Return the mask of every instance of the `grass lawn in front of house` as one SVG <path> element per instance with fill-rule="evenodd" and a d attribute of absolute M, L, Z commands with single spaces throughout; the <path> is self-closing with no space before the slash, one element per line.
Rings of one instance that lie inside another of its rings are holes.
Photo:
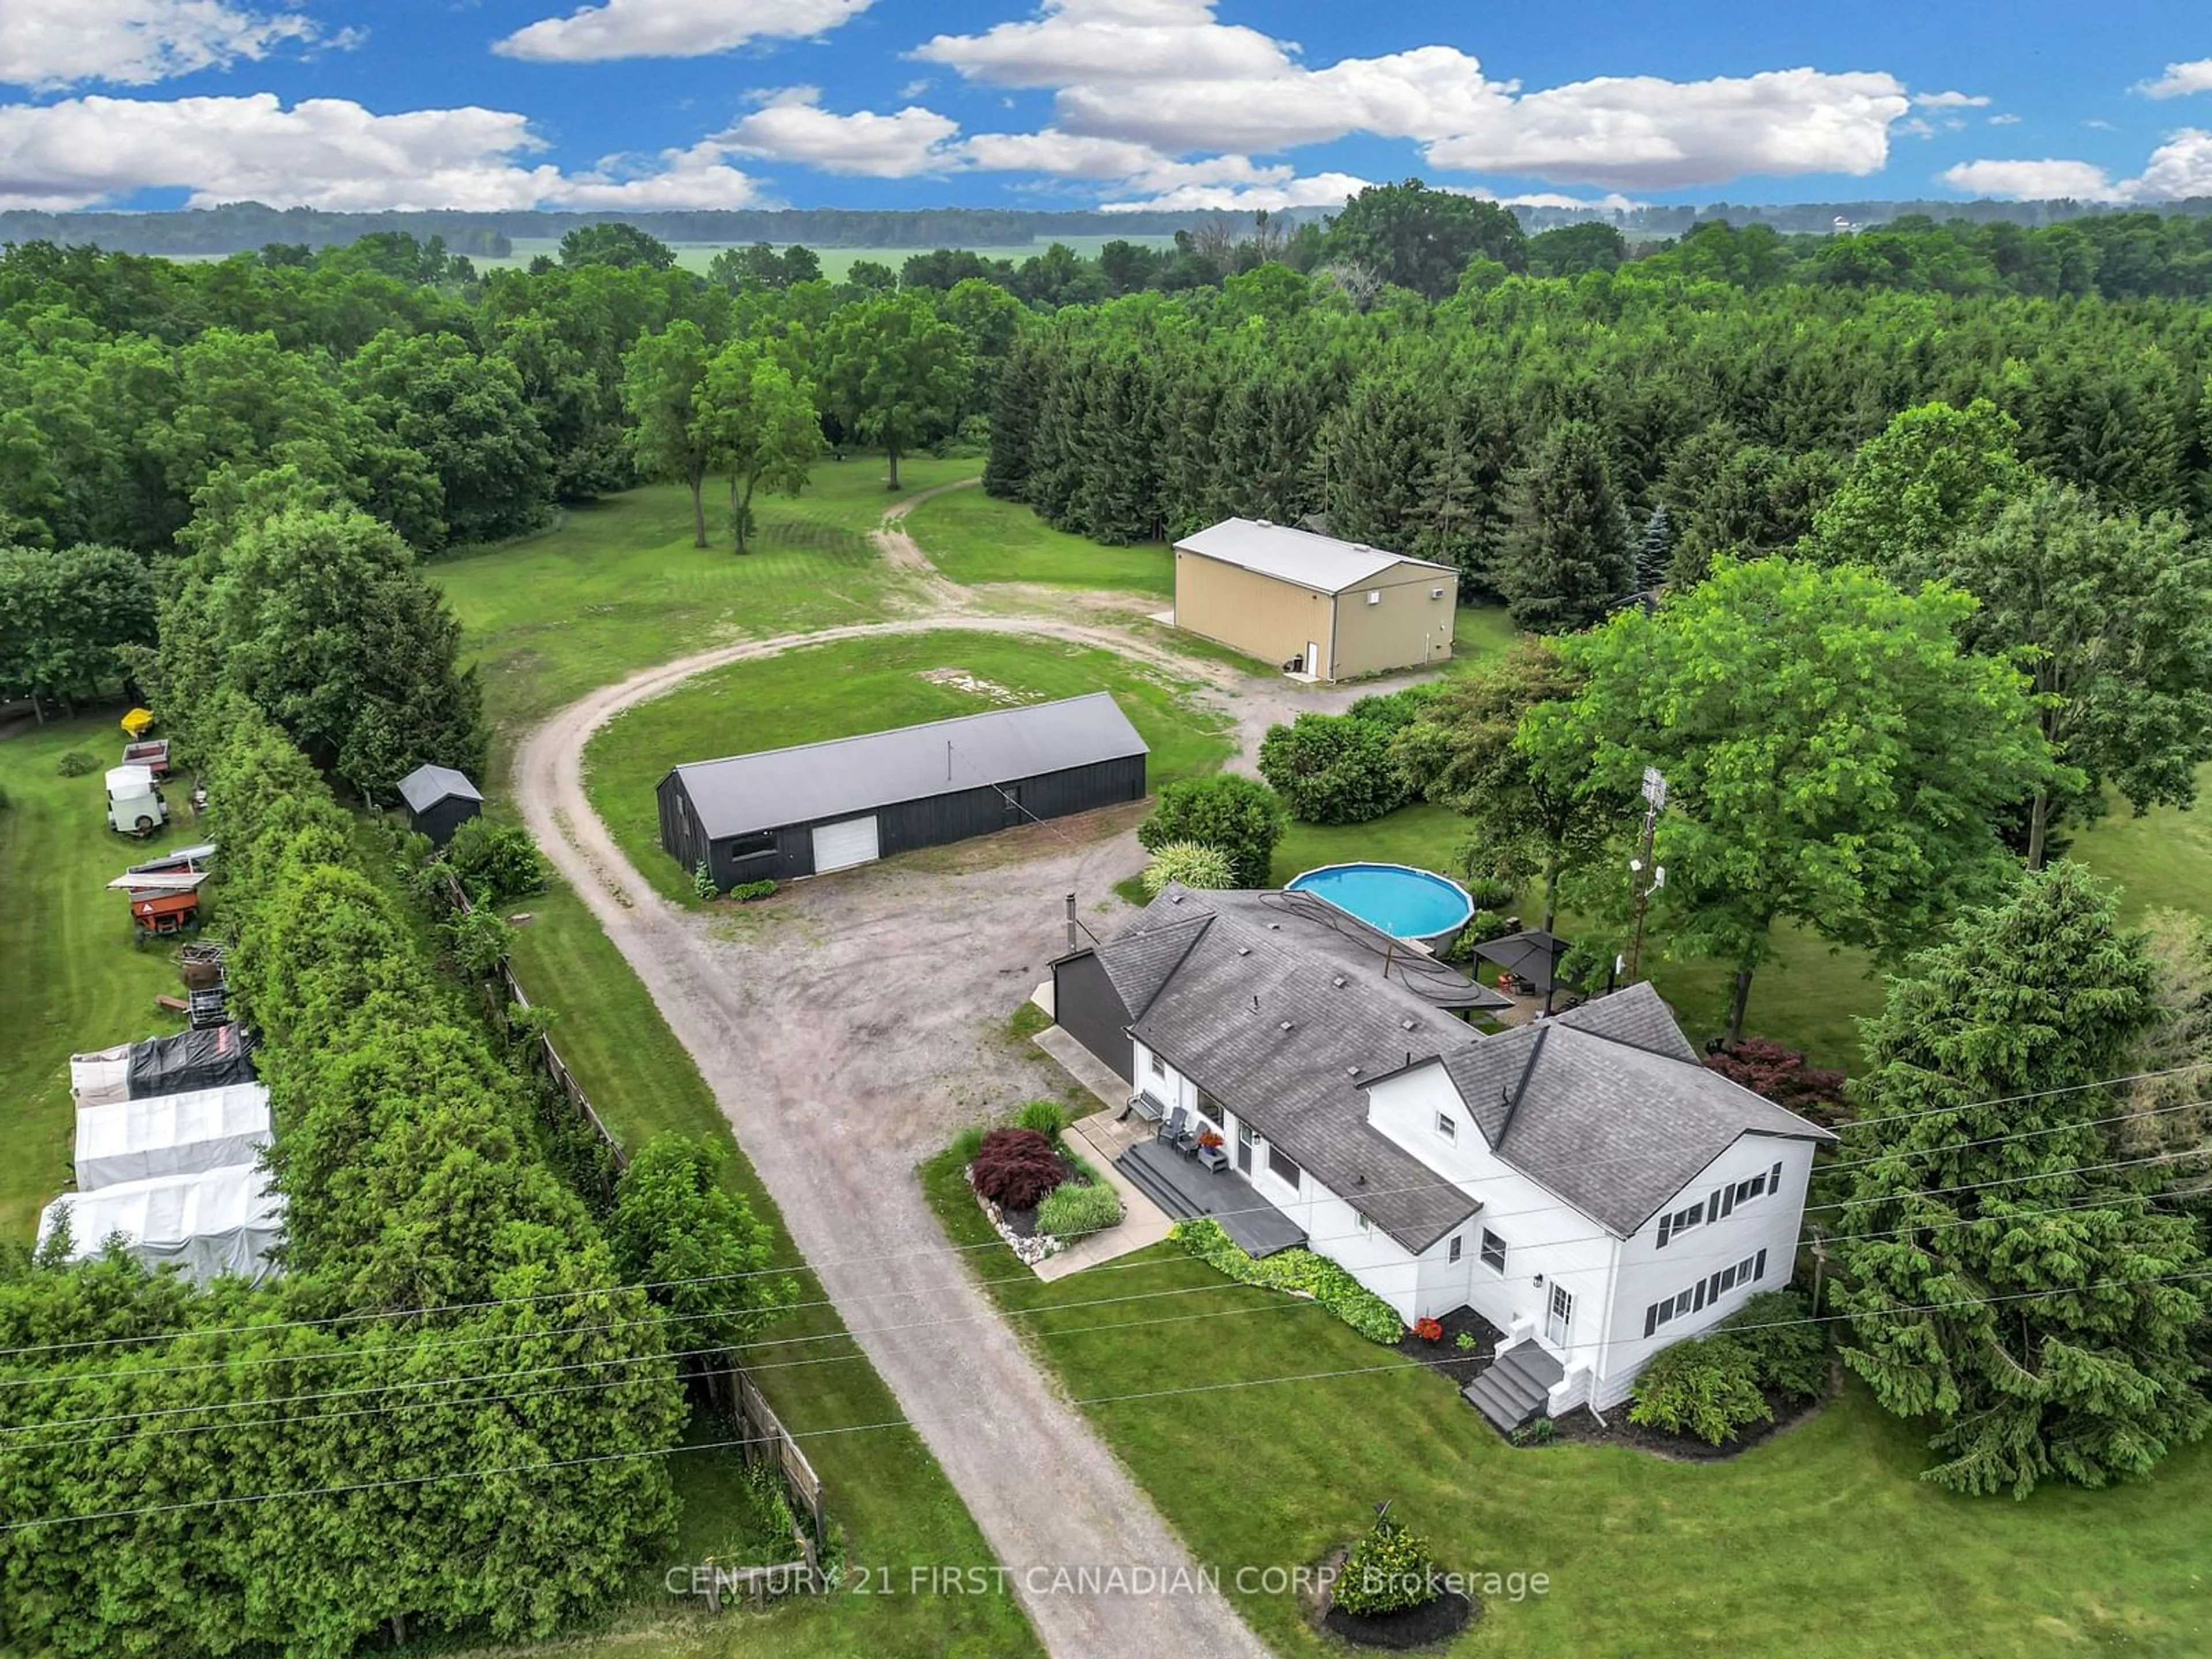
<path fill-rule="evenodd" d="M 0 1124 L 9 1151 L 0 1161 L 0 1237 L 28 1243 L 42 1206 L 73 1186 L 74 1112 L 69 1085 L 69 1055 L 184 1030 L 182 1018 L 155 1008 L 156 994 L 183 994 L 171 940 L 135 945 L 126 896 L 104 885 L 130 866 L 199 840 L 187 804 L 189 781 L 165 787 L 173 822 L 144 842 L 107 829 L 103 773 L 119 761 L 124 738 L 116 723 L 120 708 L 26 728 L 0 746 Z M 62 757 L 76 750 L 98 763 L 88 775 L 64 778 L 56 769 Z"/>
<path fill-rule="evenodd" d="M 1164 600 L 1173 596 L 1174 555 L 1164 542 L 1113 547 L 1052 528 L 1027 504 L 991 497 L 976 488 L 941 495 L 919 505 L 907 518 L 907 528 L 924 553 L 944 575 L 958 583 L 1035 583 L 1086 590 L 1124 592 Z"/>
<path fill-rule="evenodd" d="M 1311 1631 L 1289 1589 L 1269 1587 L 1267 1571 L 1311 1565 L 1362 1529 L 1379 1501 L 1428 1539 L 1449 1571 L 1549 1575 L 1544 1595 L 1487 1597 L 1482 1619 L 1449 1647 L 1455 1656 L 1666 1655 L 1692 1649 L 1823 1659 L 1887 1659 L 1902 1653 L 2027 1656 L 2106 1647 L 2181 1656 L 2212 1647 L 2198 1515 L 2212 1498 L 2212 1445 L 2168 1460 L 2156 1481 L 2091 1492 L 2053 1484 L 2026 1501 L 1962 1498 L 1922 1482 L 1923 1437 L 1881 1411 L 1856 1380 L 1808 1420 L 1736 1459 L 1711 1464 L 1668 1462 L 1632 1449 L 1568 1443 L 1516 1449 L 1501 1440 L 1433 1370 L 1362 1340 L 1315 1304 L 1218 1279 L 1170 1243 L 1048 1285 L 1020 1272 L 980 1212 L 954 1159 L 940 1157 L 922 1170 L 934 1209 L 966 1260 L 1203 1564 L 1277 1653 L 1320 1656 L 1345 1650 Z"/>
<path fill-rule="evenodd" d="M 1151 749 L 1147 775 L 1151 788 L 1215 769 L 1229 757 L 1231 744 L 1220 720 L 1190 707 L 1180 686 L 1115 651 L 1049 640 L 950 629 L 811 647 L 708 672 L 664 696 L 628 710 L 592 737 L 586 750 L 586 787 L 593 805 L 634 863 L 670 896 L 696 904 L 689 877 L 659 847 L 656 786 L 675 764 L 854 735 L 1103 690 L 1111 692 Z"/>

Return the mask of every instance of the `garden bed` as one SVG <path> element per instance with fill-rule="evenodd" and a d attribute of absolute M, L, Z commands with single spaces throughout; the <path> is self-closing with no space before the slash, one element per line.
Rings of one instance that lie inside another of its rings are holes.
<path fill-rule="evenodd" d="M 1801 1424 L 1813 1415 L 1833 1392 L 1832 1379 L 1830 1389 L 1814 1397 L 1792 1396 L 1773 1389 L 1762 1390 L 1772 1419 L 1750 1425 L 1735 1436 L 1717 1446 L 1694 1436 L 1637 1425 L 1629 1420 L 1627 1401 L 1613 1409 L 1602 1424 L 1584 1407 L 1553 1419 L 1554 1441 L 1627 1447 L 1678 1462 L 1725 1462 Z"/>
<path fill-rule="evenodd" d="M 1436 1340 L 1425 1340 L 1408 1328 L 1395 1344 L 1397 1352 L 1430 1366 L 1449 1378 L 1455 1389 L 1463 1389 L 1492 1364 L 1503 1334 L 1469 1307 L 1464 1305 L 1438 1318 L 1443 1334 Z M 1474 1338 L 1474 1347 L 1464 1350 L 1459 1346 L 1462 1335 Z"/>
<path fill-rule="evenodd" d="M 1382 1615 L 1359 1615 L 1334 1606 L 1328 1589 L 1343 1571 L 1351 1552 L 1341 1545 L 1326 1558 L 1314 1580 L 1315 1588 L 1299 1596 L 1309 1620 L 1314 1626 L 1353 1645 L 1389 1651 L 1411 1651 L 1441 1648 L 1480 1615 L 1480 1607 L 1474 1599 L 1452 1589 L 1443 1589 L 1435 1599 L 1417 1607 Z"/>
<path fill-rule="evenodd" d="M 963 1179 L 988 1218 L 1018 1259 L 1031 1267 L 1104 1227 L 1065 1237 L 1046 1230 L 1040 1218 L 1044 1205 L 1020 1207 L 1002 1206 L 975 1188 L 975 1165 L 970 1162 L 963 1170 Z M 1062 1152 L 1058 1155 L 1061 1173 L 1061 1187 L 1112 1190 L 1102 1176 L 1079 1159 Z M 1118 1225 L 1124 1214 L 1117 1195 L 1115 1200 L 1117 1213 L 1112 1225 Z"/>

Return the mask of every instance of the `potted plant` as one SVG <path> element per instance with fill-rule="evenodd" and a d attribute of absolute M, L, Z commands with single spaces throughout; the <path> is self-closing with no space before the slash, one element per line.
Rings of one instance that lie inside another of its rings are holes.
<path fill-rule="evenodd" d="M 1202 1130 L 1198 1138 L 1198 1145 L 1203 1150 L 1218 1150 L 1225 1145 L 1224 1138 L 1219 1132 L 1211 1129 Z"/>

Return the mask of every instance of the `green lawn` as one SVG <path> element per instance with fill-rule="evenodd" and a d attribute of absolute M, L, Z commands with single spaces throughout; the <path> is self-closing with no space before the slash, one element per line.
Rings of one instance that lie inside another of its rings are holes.
<path fill-rule="evenodd" d="M 1179 687 L 1116 652 L 1048 641 L 947 630 L 812 647 L 710 672 L 618 717 L 592 738 L 586 751 L 587 787 L 594 805 L 633 861 L 668 895 L 694 903 L 689 877 L 659 848 L 655 786 L 675 763 L 806 743 L 980 712 L 1005 701 L 926 675 L 951 670 L 1030 702 L 1106 690 L 1113 693 L 1152 750 L 1148 770 L 1152 787 L 1218 768 L 1231 752 L 1220 720 L 1190 708 Z"/>
<path fill-rule="evenodd" d="M 761 528 L 752 552 L 736 555 L 709 493 L 709 532 L 720 544 L 704 550 L 693 548 L 689 491 L 676 486 L 653 486 L 567 511 L 559 528 L 434 562 L 428 568 L 465 627 L 471 654 L 484 682 L 489 714 L 505 734 L 637 669 L 749 635 L 799 630 L 863 620 L 879 613 L 889 574 L 866 538 L 889 505 L 907 493 L 975 475 L 980 461 L 904 458 L 900 495 L 887 491 L 881 457 L 856 454 L 842 463 L 821 462 L 801 497 L 773 496 L 757 505 Z"/>
<path fill-rule="evenodd" d="M 73 1184 L 74 1114 L 69 1091 L 68 1055 L 183 1029 L 181 1020 L 155 1008 L 156 994 L 182 994 L 168 944 L 134 945 L 125 897 L 103 885 L 128 866 L 196 839 L 179 787 L 166 791 L 184 821 L 145 842 L 133 842 L 106 829 L 102 773 L 118 760 L 124 738 L 114 720 L 120 709 L 32 729 L 0 743 L 0 890 L 9 896 L 0 919 L 0 1121 L 5 1124 L 8 1153 L 0 1162 L 0 1237 L 28 1242 L 43 1205 Z M 56 763 L 70 750 L 94 756 L 100 767 L 88 775 L 61 778 Z"/>
<path fill-rule="evenodd" d="M 780 1213 L 743 1154 L 698 1071 L 625 961 L 574 894 L 559 885 L 528 902 L 533 921 L 514 930 L 513 964 L 535 1003 L 553 1011 L 552 1036 L 614 1135 L 633 1148 L 665 1129 L 718 1141 L 732 1150 L 726 1180 L 777 1233 L 776 1260 L 794 1259 Z M 629 1622 L 609 1635 L 551 1645 L 546 1650 L 607 1659 L 630 1654 L 690 1658 L 768 1651 L 797 1659 L 869 1652 L 1028 1656 L 1037 1650 L 1025 1620 L 1006 1595 L 940 1598 L 840 1595 L 785 1603 L 765 1618 L 732 1612 L 717 1620 L 673 1618 L 684 1610 L 658 1595 L 655 1570 Z M 902 1428 L 856 1435 L 828 1435 L 802 1442 L 824 1483 L 828 1510 L 854 1567 L 988 1564 L 994 1558 L 934 1460 L 912 1431 Z M 764 1394 L 793 1433 L 898 1419 L 897 1403 L 848 1337 L 835 1309 L 814 1306 L 787 1315 L 768 1333 L 775 1361 L 825 1360 L 758 1374 Z M 725 1453 L 678 1455 L 671 1464 L 687 1507 L 682 1543 L 709 1540 L 727 1512 L 729 1473 Z M 820 1300 L 819 1281 L 801 1273 L 801 1301 Z"/>
<path fill-rule="evenodd" d="M 1503 605 L 1461 605 L 1455 613 L 1454 653 L 1448 672 L 1455 675 L 1474 672 L 1495 663 L 1520 635 Z"/>
<path fill-rule="evenodd" d="M 1174 556 L 1164 542 L 1111 548 L 1050 527 L 1026 504 L 1005 501 L 970 489 L 953 492 L 921 504 L 907 519 L 908 528 L 921 549 L 947 577 L 963 584 L 1021 581 L 1090 590 L 1124 591 L 1164 600 L 1173 597 Z"/>
<path fill-rule="evenodd" d="M 1363 1340 L 1315 1304 L 1234 1285 L 1104 1309 L 1074 1304 L 1188 1289 L 1212 1272 L 1170 1245 L 1047 1286 L 1018 1272 L 947 1158 L 923 1171 L 947 1235 L 1022 1328 L 1149 1494 L 1272 1648 L 1288 1656 L 1342 1653 L 1312 1633 L 1290 1594 L 1237 1583 L 1238 1570 L 1309 1565 L 1358 1531 L 1379 1500 L 1432 1540 L 1441 1565 L 1463 1572 L 1548 1574 L 1549 1592 L 1516 1602 L 1498 1595 L 1449 1651 L 1466 1656 L 1664 1655 L 1689 1651 L 1888 1659 L 1897 1655 L 2036 1656 L 2108 1647 L 2174 1656 L 2212 1650 L 2201 1527 L 2185 1519 L 2212 1501 L 2212 1446 L 2172 1459 L 2159 1482 L 2094 1493 L 2052 1486 L 2025 1503 L 1960 1498 L 1918 1481 L 1923 1446 L 1854 1382 L 1811 1420 L 1733 1462 L 1697 1466 L 1606 1447 L 1508 1448 L 1436 1374 Z"/>

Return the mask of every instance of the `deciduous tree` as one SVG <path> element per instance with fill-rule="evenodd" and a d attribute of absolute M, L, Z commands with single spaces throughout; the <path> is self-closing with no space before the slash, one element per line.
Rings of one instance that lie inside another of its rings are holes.
<path fill-rule="evenodd" d="M 950 425 L 966 391 L 969 367 L 960 331 L 939 318 L 925 294 L 884 295 L 836 313 L 824 330 L 819 359 L 822 392 L 828 405 L 850 430 L 886 451 L 889 488 L 899 489 L 898 464 L 901 455 L 933 430 Z"/>
<path fill-rule="evenodd" d="M 794 496 L 805 488 L 811 464 L 821 451 L 820 425 L 811 385 L 797 379 L 757 340 L 731 342 L 708 363 L 696 394 L 698 425 L 712 455 L 730 471 L 730 507 L 737 551 L 745 552 L 753 525 L 752 500 L 760 486 Z"/>
<path fill-rule="evenodd" d="M 1741 1038 L 1753 973 L 1770 957 L 1772 924 L 1790 919 L 1836 943 L 1879 945 L 1917 942 L 1960 903 L 1982 896 L 2003 878 L 2007 860 L 1993 825 L 1997 812 L 2040 784 L 2052 769 L 2019 671 L 1963 653 L 1953 633 L 1974 601 L 1939 582 L 1909 596 L 1866 570 L 1772 559 L 1741 564 L 1723 559 L 1707 581 L 1650 613 L 1620 611 L 1604 629 L 1559 644 L 1565 662 L 1587 682 L 1573 702 L 1540 705 L 1528 714 L 1524 738 L 1535 761 L 1571 769 L 1587 763 L 1601 785 L 1633 794 L 1645 767 L 1657 767 L 1669 786 L 1656 847 L 1668 878 L 1656 902 L 1672 927 L 1670 955 L 1719 957 L 1736 971 L 1729 1035 Z"/>
<path fill-rule="evenodd" d="M 640 471 L 647 477 L 684 482 L 690 489 L 694 511 L 695 547 L 708 547 L 703 503 L 703 482 L 718 459 L 715 428 L 702 410 L 702 395 L 711 352 L 702 330 L 688 319 L 678 319 L 661 332 L 640 338 L 624 360 L 621 397 L 634 424 L 629 439 Z"/>

